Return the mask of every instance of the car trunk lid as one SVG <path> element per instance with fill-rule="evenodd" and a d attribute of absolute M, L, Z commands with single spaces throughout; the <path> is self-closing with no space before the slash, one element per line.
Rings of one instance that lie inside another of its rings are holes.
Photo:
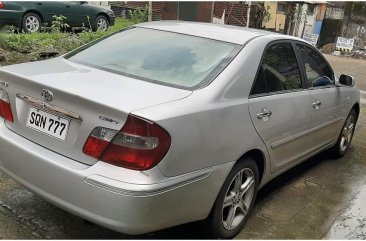
<path fill-rule="evenodd" d="M 82 153 L 83 146 L 87 138 L 93 129 L 98 126 L 119 130 L 125 122 L 130 112 L 187 97 L 192 92 L 139 80 L 111 73 L 70 62 L 62 58 L 56 58 L 51 60 L 3 67 L 0 70 L 0 80 L 8 85 L 8 87 L 1 87 L 8 92 L 14 118 L 14 123 L 6 122 L 7 127 L 16 133 L 44 147 L 75 160 L 88 164 L 93 164 L 97 161 Z M 49 129 L 52 133 L 52 128 L 48 128 L 51 123 L 40 124 L 40 130 L 34 124 L 37 114 L 60 122 L 60 128 L 69 122 L 67 133 L 63 132 L 63 136 L 53 136 L 48 132 L 43 130 Z M 52 100 L 48 102 L 42 94 L 43 91 L 48 91 L 52 96 Z"/>

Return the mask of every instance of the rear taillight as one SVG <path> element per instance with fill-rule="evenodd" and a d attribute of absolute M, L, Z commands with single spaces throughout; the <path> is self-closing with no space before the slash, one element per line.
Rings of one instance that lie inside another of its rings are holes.
<path fill-rule="evenodd" d="M 83 152 L 88 155 L 94 158 L 99 159 L 106 148 L 110 143 L 117 132 L 119 131 L 101 127 L 97 127 L 92 131 L 83 147 Z"/>
<path fill-rule="evenodd" d="M 151 168 L 158 164 L 164 157 L 170 148 L 171 138 L 167 131 L 157 124 L 134 116 L 129 115 L 125 124 L 119 132 L 114 130 L 100 127 L 94 129 L 84 145 L 83 152 L 88 155 L 114 165 L 135 170 L 146 170 Z"/>
<path fill-rule="evenodd" d="M 0 1 L 0 9 L 4 9 L 5 7 L 5 6 L 4 2 Z"/>
<path fill-rule="evenodd" d="M 6 91 L 0 88 L 0 116 L 9 121 L 9 122 L 13 122 L 14 121 L 10 104 L 9 97 Z"/>

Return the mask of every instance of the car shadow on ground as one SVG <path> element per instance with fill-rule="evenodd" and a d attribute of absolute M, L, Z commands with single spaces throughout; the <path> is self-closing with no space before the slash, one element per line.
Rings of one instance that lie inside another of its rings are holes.
<path fill-rule="evenodd" d="M 316 168 L 321 162 L 326 160 L 333 159 L 329 153 L 329 151 L 324 151 L 307 160 L 292 168 L 275 178 L 264 186 L 258 193 L 257 196 L 256 203 L 259 203 L 275 192 L 298 179 L 304 174 L 309 171 Z"/>

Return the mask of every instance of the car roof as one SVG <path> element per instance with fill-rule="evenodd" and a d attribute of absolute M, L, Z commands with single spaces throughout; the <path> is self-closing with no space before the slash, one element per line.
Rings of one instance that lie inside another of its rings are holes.
<path fill-rule="evenodd" d="M 257 37 L 263 36 L 267 36 L 272 35 L 277 37 L 280 36 L 286 39 L 293 39 L 287 35 L 284 35 L 267 31 L 237 26 L 220 24 L 205 23 L 199 22 L 175 21 L 169 21 L 156 21 L 141 23 L 134 26 L 138 27 L 147 28 L 184 34 L 207 38 L 237 44 L 243 45 L 250 40 Z"/>

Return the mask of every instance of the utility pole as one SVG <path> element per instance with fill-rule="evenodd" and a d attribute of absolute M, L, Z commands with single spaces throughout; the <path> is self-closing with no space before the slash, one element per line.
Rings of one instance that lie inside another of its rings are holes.
<path fill-rule="evenodd" d="M 152 20 L 152 1 L 149 1 L 148 4 L 148 21 L 151 22 Z"/>
<path fill-rule="evenodd" d="M 303 38 L 305 29 L 307 22 L 307 21 L 308 6 L 309 6 L 308 4 L 305 12 L 305 14 L 304 23 L 301 35 L 301 38 Z"/>
<path fill-rule="evenodd" d="M 247 16 L 246 27 L 249 28 L 250 15 L 251 7 L 251 1 L 248 1 L 248 5 Z"/>

